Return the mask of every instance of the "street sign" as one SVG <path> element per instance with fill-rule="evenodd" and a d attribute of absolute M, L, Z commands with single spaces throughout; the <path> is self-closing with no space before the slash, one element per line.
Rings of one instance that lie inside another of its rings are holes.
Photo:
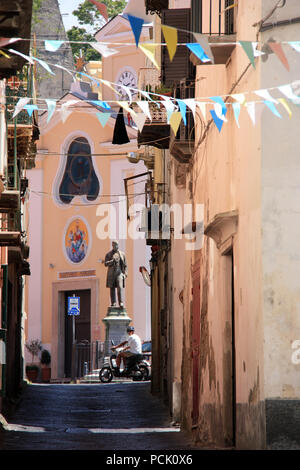
<path fill-rule="evenodd" d="M 73 297 L 68 297 L 68 315 L 75 316 L 80 315 L 80 297 L 71 296 Z"/>

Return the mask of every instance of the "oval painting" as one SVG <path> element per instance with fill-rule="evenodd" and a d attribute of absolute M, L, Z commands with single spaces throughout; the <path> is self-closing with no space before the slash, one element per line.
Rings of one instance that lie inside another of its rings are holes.
<path fill-rule="evenodd" d="M 79 218 L 75 218 L 69 225 L 66 231 L 64 244 L 67 256 L 70 261 L 74 263 L 78 263 L 84 260 L 85 256 L 86 257 L 89 245 L 89 237 L 88 230 L 85 223 Z"/>

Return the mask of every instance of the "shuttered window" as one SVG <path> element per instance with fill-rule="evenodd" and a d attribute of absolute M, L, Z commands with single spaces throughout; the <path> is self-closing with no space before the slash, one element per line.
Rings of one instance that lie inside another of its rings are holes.
<path fill-rule="evenodd" d="M 172 62 L 170 62 L 168 51 L 166 46 L 162 46 L 162 82 L 168 87 L 170 87 L 177 83 L 184 78 L 195 78 L 195 68 L 192 64 L 189 58 L 190 54 L 189 49 L 185 46 L 178 46 L 177 50 Z M 174 27 L 178 29 L 178 43 L 194 42 L 191 34 L 185 31 L 191 31 L 191 9 L 169 9 L 162 11 L 162 24 Z M 162 42 L 165 42 L 165 39 L 162 32 Z"/>

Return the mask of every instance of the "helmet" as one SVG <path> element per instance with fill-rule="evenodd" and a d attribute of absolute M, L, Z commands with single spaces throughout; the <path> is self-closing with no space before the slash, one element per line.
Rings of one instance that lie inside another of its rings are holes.
<path fill-rule="evenodd" d="M 133 332 L 134 331 L 134 327 L 132 326 L 128 326 L 127 328 L 127 332 Z"/>

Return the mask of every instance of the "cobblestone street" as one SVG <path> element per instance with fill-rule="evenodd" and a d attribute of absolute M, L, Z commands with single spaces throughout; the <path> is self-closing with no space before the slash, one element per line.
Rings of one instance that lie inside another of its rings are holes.
<path fill-rule="evenodd" d="M 79 385 L 53 384 L 49 385 L 33 384 L 26 387 L 20 403 L 13 416 L 7 419 L 8 423 L 5 431 L 0 436 L 0 450 L 108 450 L 191 449 L 192 444 L 184 433 L 177 427 L 171 425 L 167 409 L 163 406 L 158 398 L 152 396 L 150 392 L 150 383 L 121 383 L 105 384 L 83 384 Z"/>

